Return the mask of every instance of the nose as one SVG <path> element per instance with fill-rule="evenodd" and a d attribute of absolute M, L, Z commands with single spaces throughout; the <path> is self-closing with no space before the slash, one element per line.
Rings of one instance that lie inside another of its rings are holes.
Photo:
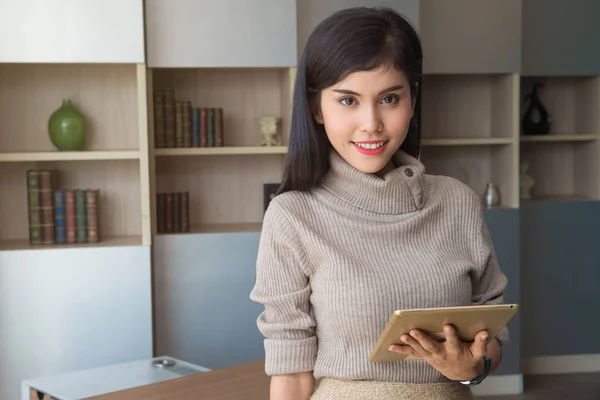
<path fill-rule="evenodd" d="M 380 116 L 379 111 L 376 106 L 365 106 L 362 111 L 360 125 L 361 123 L 361 131 L 362 131 L 368 134 L 380 132 L 383 130 L 382 121 Z"/>

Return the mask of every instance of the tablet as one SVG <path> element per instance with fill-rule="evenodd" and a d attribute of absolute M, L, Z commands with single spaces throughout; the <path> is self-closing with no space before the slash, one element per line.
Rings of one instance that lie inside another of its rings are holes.
<path fill-rule="evenodd" d="M 369 357 L 369 362 L 385 362 L 418 359 L 418 357 L 398 353 L 388 350 L 391 344 L 403 344 L 400 338 L 404 334 L 408 334 L 413 329 L 419 329 L 441 341 L 446 338 L 442 328 L 448 324 L 453 325 L 460 339 L 464 341 L 473 341 L 477 333 L 482 330 L 487 330 L 489 335 L 488 341 L 493 339 L 507 324 L 517 312 L 519 308 L 517 304 L 500 304 L 496 305 L 484 305 L 401 310 L 394 312 L 380 336 Z"/>

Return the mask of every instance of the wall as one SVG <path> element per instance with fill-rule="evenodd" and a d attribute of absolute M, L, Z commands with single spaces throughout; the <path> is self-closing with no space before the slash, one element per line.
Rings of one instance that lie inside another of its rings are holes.
<path fill-rule="evenodd" d="M 0 252 L 0 400 L 12 400 L 20 398 L 20 385 L 22 380 L 152 357 L 152 329 L 150 270 L 150 250 L 147 245 L 126 247 L 112 247 L 57 249 L 43 249 Z"/>
<path fill-rule="evenodd" d="M 493 209 L 485 211 L 485 216 L 497 255 L 500 267 L 507 277 L 508 285 L 504 296 L 506 303 L 521 303 L 520 291 L 521 285 L 519 251 L 519 210 L 511 209 Z M 521 374 L 521 329 L 522 311 L 509 322 L 509 343 L 503 350 L 503 360 L 495 374 Z"/>
<path fill-rule="evenodd" d="M 600 315 L 598 311 L 600 274 L 600 202 L 549 202 L 524 203 L 521 207 L 521 224 L 522 306 L 523 324 L 522 335 L 523 357 L 530 357 L 550 355 L 585 354 L 600 353 L 600 341 L 596 340 L 600 328 Z"/>
<path fill-rule="evenodd" d="M 264 358 L 263 339 L 256 327 L 256 319 L 262 308 L 259 304 L 252 303 L 248 296 L 254 284 L 256 257 L 260 235 L 257 231 L 247 233 L 166 235 L 160 235 L 154 238 L 154 287 L 156 339 L 157 356 L 165 354 L 213 369 L 220 368 Z"/>

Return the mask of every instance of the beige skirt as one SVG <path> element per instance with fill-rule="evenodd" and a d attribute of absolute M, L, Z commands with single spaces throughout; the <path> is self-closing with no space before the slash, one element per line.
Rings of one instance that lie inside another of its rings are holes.
<path fill-rule="evenodd" d="M 349 381 L 330 378 L 324 378 L 319 381 L 313 394 L 311 400 L 411 400 L 471 400 L 474 398 L 469 387 L 458 383 L 429 383 L 425 384 L 407 383 L 360 381 Z"/>

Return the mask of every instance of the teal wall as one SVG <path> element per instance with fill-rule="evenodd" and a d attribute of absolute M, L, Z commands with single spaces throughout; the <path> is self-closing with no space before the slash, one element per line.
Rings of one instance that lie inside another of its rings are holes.
<path fill-rule="evenodd" d="M 600 246 L 600 201 L 581 202 L 542 202 L 526 203 L 521 206 L 521 224 L 522 330 L 522 356 L 527 357 L 556 355 L 600 353 L 600 342 L 597 337 L 600 330 Z"/>

